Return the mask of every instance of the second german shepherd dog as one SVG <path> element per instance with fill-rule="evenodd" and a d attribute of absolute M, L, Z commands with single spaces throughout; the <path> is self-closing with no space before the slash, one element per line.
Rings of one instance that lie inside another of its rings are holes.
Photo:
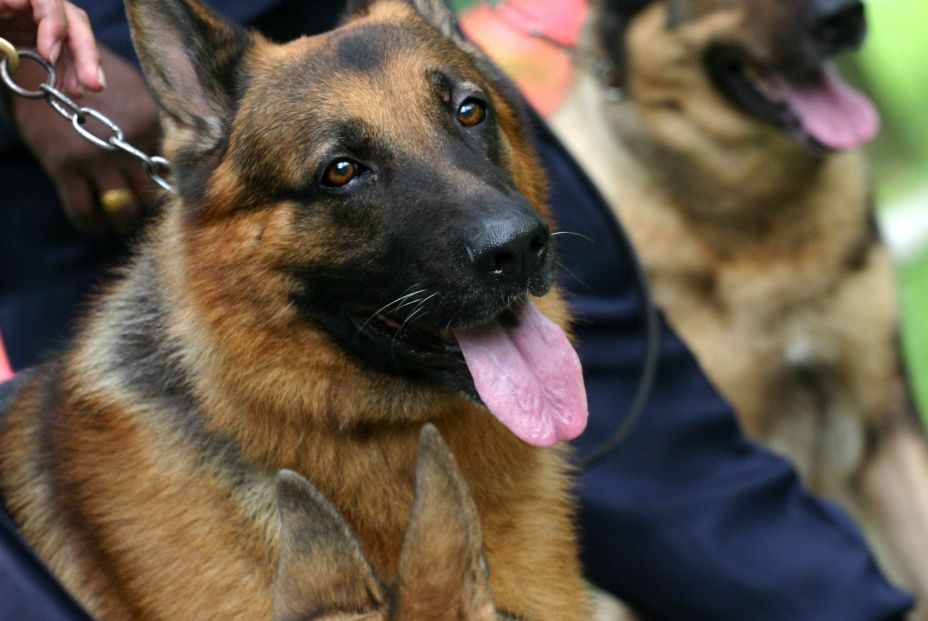
<path fill-rule="evenodd" d="M 339 29 L 279 45 L 220 19 L 195 0 L 127 0 L 128 19 L 147 82 L 162 111 L 166 154 L 174 163 L 177 189 L 121 277 L 96 302 L 67 353 L 22 379 L 6 412 L 0 443 L 2 496 L 26 538 L 91 613 L 102 619 L 270 619 L 280 546 L 275 474 L 286 468 L 313 482 L 352 526 L 376 575 L 390 581 L 396 574 L 410 513 L 419 429 L 433 421 L 457 456 L 480 516 L 493 600 L 501 612 L 524 620 L 588 619 L 589 606 L 580 574 L 564 452 L 546 447 L 579 434 L 586 422 L 586 403 L 577 357 L 563 332 L 567 311 L 552 287 L 554 254 L 544 204 L 545 181 L 522 122 L 518 101 L 492 66 L 457 34 L 453 14 L 442 0 L 371 0 L 351 3 Z M 357 614 L 334 604 L 309 616 Z"/>
<path fill-rule="evenodd" d="M 559 134 L 588 170 L 627 229 L 645 265 L 659 303 L 725 397 L 734 405 L 747 432 L 792 457 L 807 485 L 844 502 L 863 523 L 887 568 L 922 597 L 928 598 L 928 453 L 901 364 L 893 267 L 874 225 L 868 176 L 860 152 L 849 150 L 875 135 L 879 120 L 871 103 L 844 83 L 828 60 L 835 53 L 858 46 L 865 34 L 864 6 L 855 0 L 601 0 L 594 3 L 580 48 L 590 50 L 600 75 L 582 75 L 553 122 Z"/>

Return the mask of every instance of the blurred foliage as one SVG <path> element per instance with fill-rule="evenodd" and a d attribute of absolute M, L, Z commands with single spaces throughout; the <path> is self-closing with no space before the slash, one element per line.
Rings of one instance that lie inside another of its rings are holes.
<path fill-rule="evenodd" d="M 878 201 L 881 208 L 890 210 L 890 217 L 894 200 L 907 194 L 928 188 L 928 3 L 924 0 L 869 0 L 867 4 L 869 28 L 868 40 L 858 57 L 859 69 L 868 91 L 873 94 L 880 108 L 884 123 L 881 135 L 869 148 L 874 169 Z M 928 247 L 919 257 L 899 267 L 903 321 L 902 337 L 910 376 L 924 420 L 928 423 Z"/>
<path fill-rule="evenodd" d="M 903 346 L 908 366 L 909 376 L 924 420 L 928 424 L 928 248 L 919 258 L 899 267 L 902 303 L 904 312 Z"/>
<path fill-rule="evenodd" d="M 928 3 L 924 0 L 868 0 L 869 37 L 859 57 L 859 65 L 868 89 L 878 102 L 884 121 L 883 133 L 870 149 L 882 203 L 900 194 L 928 185 Z"/>

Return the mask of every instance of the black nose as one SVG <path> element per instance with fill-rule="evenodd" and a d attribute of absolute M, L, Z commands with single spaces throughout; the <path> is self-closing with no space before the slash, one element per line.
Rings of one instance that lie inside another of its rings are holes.
<path fill-rule="evenodd" d="M 471 259 L 477 270 L 517 283 L 524 283 L 544 266 L 548 251 L 550 235 L 548 227 L 534 212 L 527 213 L 521 211 L 503 216 L 486 218 L 471 237 L 468 250 Z"/>
<path fill-rule="evenodd" d="M 812 6 L 811 22 L 813 35 L 817 45 L 823 56 L 829 56 L 843 50 L 855 48 L 860 45 L 863 40 L 866 30 L 866 26 L 864 6 L 859 0 L 815 0 Z"/>

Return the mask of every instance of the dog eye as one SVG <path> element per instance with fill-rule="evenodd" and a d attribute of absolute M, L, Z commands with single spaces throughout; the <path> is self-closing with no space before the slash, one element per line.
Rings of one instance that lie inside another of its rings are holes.
<path fill-rule="evenodd" d="M 473 98 L 467 98 L 458 108 L 456 117 L 460 124 L 466 127 L 472 127 L 481 123 L 485 120 L 487 111 L 485 103 Z"/>
<path fill-rule="evenodd" d="M 323 176 L 323 185 L 330 187 L 340 187 L 344 186 L 357 176 L 360 171 L 359 164 L 347 159 L 340 159 L 331 163 L 327 168 Z"/>

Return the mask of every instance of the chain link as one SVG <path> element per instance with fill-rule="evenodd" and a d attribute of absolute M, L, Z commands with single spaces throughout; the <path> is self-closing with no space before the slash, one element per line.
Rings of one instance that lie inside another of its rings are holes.
<path fill-rule="evenodd" d="M 19 96 L 30 99 L 45 99 L 57 113 L 70 122 L 74 130 L 87 141 L 106 151 L 120 151 L 138 160 L 147 176 L 160 187 L 169 192 L 176 191 L 167 179 L 171 172 L 171 164 L 162 156 L 150 156 L 126 141 L 124 132 L 117 123 L 98 110 L 80 105 L 55 87 L 57 76 L 55 69 L 37 53 L 31 50 L 16 50 L 5 40 L 0 37 L 0 77 L 7 88 Z M 19 62 L 23 57 L 42 66 L 47 74 L 45 81 L 33 90 L 22 87 L 11 76 Z M 109 133 L 91 132 L 88 127 L 91 120 Z M 10 50 L 14 50 L 14 55 L 10 56 Z"/>

